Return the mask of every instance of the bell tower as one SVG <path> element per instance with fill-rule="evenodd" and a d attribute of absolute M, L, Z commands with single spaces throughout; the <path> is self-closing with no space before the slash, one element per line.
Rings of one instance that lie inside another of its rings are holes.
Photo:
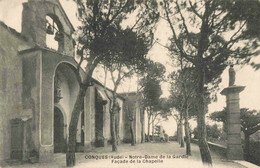
<path fill-rule="evenodd" d="M 74 29 L 59 1 L 60 0 L 27 0 L 29 1 L 23 4 L 22 23 L 22 34 L 32 43 L 40 47 L 49 48 L 66 55 L 73 56 L 74 52 L 74 48 L 73 43 L 72 34 L 74 31 Z"/>

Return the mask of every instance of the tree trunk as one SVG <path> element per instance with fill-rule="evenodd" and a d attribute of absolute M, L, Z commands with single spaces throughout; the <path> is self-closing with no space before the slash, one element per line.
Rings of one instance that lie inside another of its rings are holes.
<path fill-rule="evenodd" d="M 141 143 L 144 143 L 145 141 L 144 128 L 144 123 L 142 119 L 141 126 Z"/>
<path fill-rule="evenodd" d="M 152 141 L 154 141 L 154 119 L 152 122 Z"/>
<path fill-rule="evenodd" d="M 180 114 L 181 112 L 180 117 L 180 147 L 183 148 L 184 146 L 184 142 L 183 129 L 183 116 L 181 111 Z"/>
<path fill-rule="evenodd" d="M 148 142 L 150 142 L 150 117 L 148 112 L 148 135 L 147 133 L 148 138 Z"/>
<path fill-rule="evenodd" d="M 88 87 L 81 85 L 80 88 L 79 93 L 76 100 L 72 113 L 71 119 L 69 127 L 69 133 L 67 150 L 66 155 L 66 165 L 67 167 L 71 167 L 75 166 L 76 160 L 75 156 L 76 140 L 77 128 L 79 116 L 84 100 L 85 94 Z"/>
<path fill-rule="evenodd" d="M 148 123 L 148 130 L 147 137 L 149 143 L 150 141 L 150 123 Z"/>
<path fill-rule="evenodd" d="M 188 108 L 187 110 L 186 108 L 184 117 L 185 121 L 185 132 L 186 142 L 185 140 L 186 144 L 186 155 L 190 155 L 189 156 L 191 155 L 191 151 L 190 138 L 190 133 L 188 119 Z"/>
<path fill-rule="evenodd" d="M 113 106 L 113 110 L 110 111 L 110 125 L 111 139 L 112 150 L 113 152 L 115 151 L 116 153 L 117 149 L 116 139 L 115 128 L 115 118 L 114 109 L 115 109 Z"/>
<path fill-rule="evenodd" d="M 183 129 L 183 124 L 181 120 L 180 127 L 180 147 L 183 148 L 184 146 L 184 142 Z"/>
<path fill-rule="evenodd" d="M 116 140 L 116 144 L 119 145 L 120 138 L 119 135 L 119 124 L 118 113 L 120 112 L 116 112 L 117 114 L 115 116 L 115 128 Z"/>
<path fill-rule="evenodd" d="M 177 123 L 177 141 L 180 145 L 180 126 L 178 122 Z"/>
<path fill-rule="evenodd" d="M 131 141 L 131 145 L 134 146 L 135 145 L 135 141 L 133 129 L 132 124 L 133 122 L 131 120 L 130 127 Z"/>
<path fill-rule="evenodd" d="M 111 137 L 112 151 L 115 152 L 117 151 L 117 139 L 116 135 L 115 120 L 116 115 L 114 114 L 117 113 L 119 110 L 119 105 L 117 104 L 115 92 L 114 90 L 112 101 L 112 109 L 110 111 L 110 127 Z"/>
<path fill-rule="evenodd" d="M 205 116 L 203 116 L 199 115 L 197 120 L 198 130 L 199 146 L 201 156 L 203 164 L 213 165 L 212 164 L 212 160 L 209 149 L 208 144 L 206 140 L 206 129 L 205 120 Z"/>
<path fill-rule="evenodd" d="M 248 133 L 244 133 L 245 139 L 245 145 L 244 150 L 245 156 L 245 160 L 248 160 L 249 156 L 249 153 L 250 149 L 249 151 L 250 139 L 250 135 Z"/>
<path fill-rule="evenodd" d="M 199 80 L 198 96 L 197 101 L 198 99 L 197 108 L 197 124 L 199 140 L 199 146 L 201 157 L 203 164 L 211 166 L 212 164 L 212 159 L 210 153 L 208 144 L 206 140 L 206 126 L 205 121 L 206 107 L 207 105 L 205 101 L 204 94 L 204 80 L 205 80 L 203 67 L 201 67 L 200 69 L 199 67 L 200 82 Z"/>
<path fill-rule="evenodd" d="M 144 119 L 144 110 L 142 110 L 142 114 L 141 123 L 141 143 L 144 143 L 145 141 L 145 132 L 144 127 L 145 129 L 144 122 L 145 122 Z"/>

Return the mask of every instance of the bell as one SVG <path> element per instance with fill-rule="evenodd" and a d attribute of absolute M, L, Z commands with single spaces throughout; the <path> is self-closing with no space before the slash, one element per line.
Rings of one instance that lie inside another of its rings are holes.
<path fill-rule="evenodd" d="M 60 41 L 62 40 L 62 34 L 60 32 L 56 32 L 55 35 L 54 39 L 59 42 Z"/>
<path fill-rule="evenodd" d="M 54 33 L 52 26 L 49 24 L 46 30 L 46 33 L 51 35 L 55 34 Z"/>

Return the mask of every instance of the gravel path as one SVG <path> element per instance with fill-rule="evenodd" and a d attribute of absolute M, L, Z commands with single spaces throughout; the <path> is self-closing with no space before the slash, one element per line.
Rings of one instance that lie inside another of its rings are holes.
<path fill-rule="evenodd" d="M 136 146 L 132 146 L 128 144 L 121 144 L 118 148 L 118 152 L 111 152 L 111 146 L 103 148 L 96 148 L 95 151 L 86 153 L 77 153 L 76 156 L 77 160 L 75 168 L 110 168 L 114 167 L 119 168 L 159 168 L 199 168 L 203 167 L 201 161 L 199 149 L 197 145 L 192 144 L 192 156 L 187 157 L 185 154 L 185 148 L 180 148 L 178 143 L 174 142 L 169 143 L 151 143 L 137 144 Z M 46 168 L 65 167 L 65 154 L 54 154 L 54 161 L 49 163 L 42 163 L 17 165 L 7 166 L 10 167 L 19 167 L 23 168 L 36 167 Z M 239 164 L 223 159 L 219 156 L 211 152 L 213 160 L 213 168 L 246 168 Z"/>

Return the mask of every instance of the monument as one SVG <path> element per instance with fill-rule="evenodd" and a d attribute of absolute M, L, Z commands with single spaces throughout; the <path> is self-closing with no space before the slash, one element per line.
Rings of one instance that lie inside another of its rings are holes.
<path fill-rule="evenodd" d="M 243 91 L 245 87 L 246 86 L 236 86 L 235 83 L 235 72 L 232 64 L 229 69 L 229 86 L 221 91 L 221 94 L 226 96 L 227 110 L 227 159 L 230 160 L 243 160 L 243 152 L 241 140 L 241 133 L 240 114 L 239 93 Z"/>

